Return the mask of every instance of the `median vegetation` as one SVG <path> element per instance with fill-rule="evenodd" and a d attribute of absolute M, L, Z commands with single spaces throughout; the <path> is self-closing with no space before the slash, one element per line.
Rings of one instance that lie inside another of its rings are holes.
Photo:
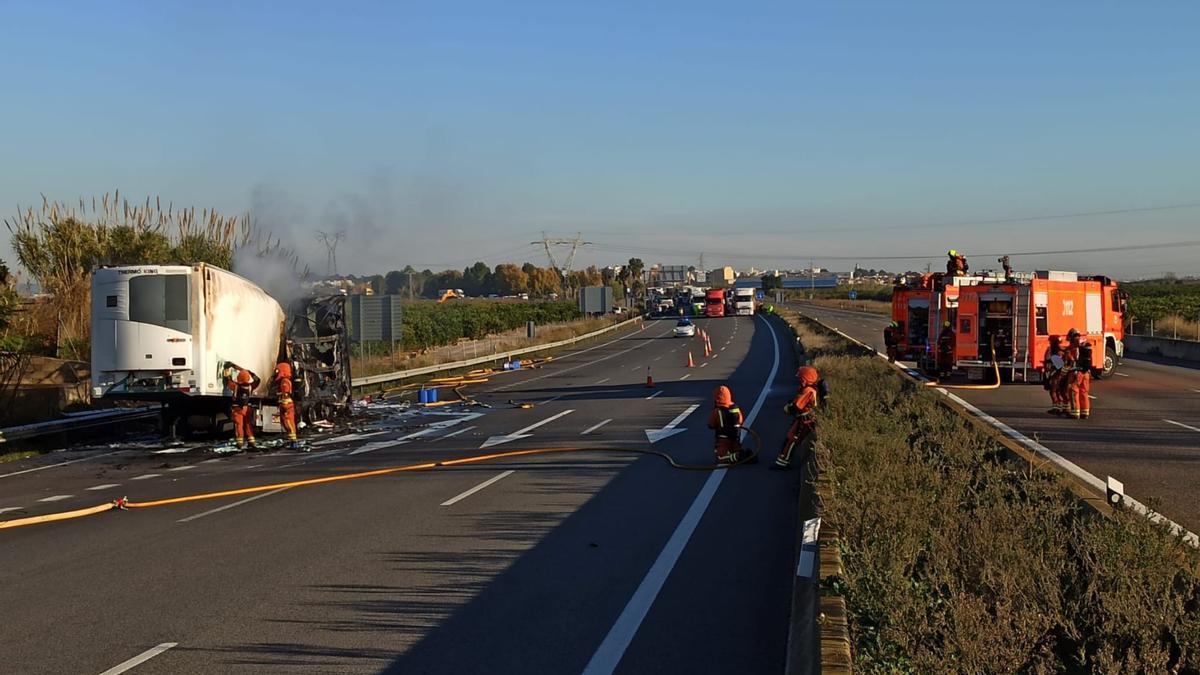
<path fill-rule="evenodd" d="M 1121 511 L 1106 519 L 1078 499 L 1055 472 L 1006 461 L 1003 446 L 937 401 L 936 395 L 902 377 L 877 357 L 863 355 L 847 341 L 793 317 L 803 344 L 832 388 L 833 397 L 820 414 L 817 454 L 824 521 L 838 530 L 845 575 L 831 580 L 827 591 L 843 594 L 849 607 L 855 668 L 867 672 L 1107 672 L 1197 672 L 1200 668 L 1200 563 L 1196 551 L 1143 517 Z"/>

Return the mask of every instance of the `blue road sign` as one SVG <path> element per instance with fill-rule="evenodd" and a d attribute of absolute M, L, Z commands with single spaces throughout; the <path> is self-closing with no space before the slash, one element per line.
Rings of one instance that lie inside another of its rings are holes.
<path fill-rule="evenodd" d="M 857 298 L 857 291 L 855 290 L 850 290 L 849 293 L 849 299 L 852 300 L 856 300 Z"/>

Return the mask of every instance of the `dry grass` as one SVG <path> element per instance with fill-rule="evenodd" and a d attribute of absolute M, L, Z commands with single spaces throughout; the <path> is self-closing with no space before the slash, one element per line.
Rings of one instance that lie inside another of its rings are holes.
<path fill-rule="evenodd" d="M 1200 322 L 1191 320 L 1178 316 L 1169 316 L 1152 321 L 1135 324 L 1136 334 L 1165 338 L 1200 341 Z"/>
<path fill-rule="evenodd" d="M 858 311 L 875 314 L 886 315 L 891 315 L 891 303 L 877 300 L 858 300 L 815 298 L 811 300 L 802 300 L 801 302 L 819 306 L 854 311 Z"/>
<path fill-rule="evenodd" d="M 901 377 L 879 359 L 859 354 L 844 340 L 802 323 L 798 334 L 833 390 L 829 403 L 819 412 L 817 453 L 822 470 L 823 517 L 838 529 L 846 574 L 830 584 L 847 598 L 856 670 L 875 673 L 1197 672 L 1200 666 L 1200 558 L 1193 549 L 1141 516 L 1122 513 L 1106 519 L 1086 509 L 1053 472 L 1029 472 L 1004 460 L 1003 449 L 956 414 L 939 405 L 936 395 Z"/>
<path fill-rule="evenodd" d="M 598 330 L 629 318 L 625 316 L 611 316 L 607 317 L 583 319 L 566 323 L 541 326 L 537 327 L 537 337 L 533 339 L 526 338 L 524 327 L 475 341 L 463 340 L 459 344 L 440 347 L 418 352 L 374 355 L 369 359 L 358 357 L 352 359 L 351 367 L 354 377 L 374 375 L 460 361 L 490 355 L 502 356 L 507 352 L 523 348 L 567 339 Z"/>

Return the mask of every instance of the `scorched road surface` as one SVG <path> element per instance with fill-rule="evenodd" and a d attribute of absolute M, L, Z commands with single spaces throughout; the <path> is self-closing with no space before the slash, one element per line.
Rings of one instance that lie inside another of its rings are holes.
<path fill-rule="evenodd" d="M 520 449 L 583 446 L 587 451 L 522 457 L 120 512 L 0 531 L 0 574 L 5 620 L 0 627 L 4 673 L 98 673 L 130 666 L 138 673 L 279 672 L 513 673 L 780 672 L 785 658 L 799 474 L 766 470 L 787 429 L 781 406 L 793 387 L 795 364 L 786 340 L 763 318 L 699 320 L 710 334 L 715 356 L 704 359 L 701 339 L 670 338 L 673 321 L 657 322 L 533 370 L 499 376 L 470 392 L 494 408 L 449 409 L 419 426 L 331 438 L 308 454 L 277 452 L 212 459 L 209 454 L 158 455 L 124 450 L 58 467 L 44 460 L 4 466 L 0 481 L 0 519 L 79 508 L 124 494 L 139 501 Z M 650 448 L 646 430 L 660 430 L 654 447 L 694 465 L 712 462 L 711 432 L 704 428 L 714 386 L 728 383 L 765 444 L 764 462 L 721 472 L 676 470 L 658 457 L 603 451 L 607 448 Z M 510 406 L 509 401 L 534 403 L 528 410 Z M 644 387 L 648 367 L 657 387 Z M 689 348 L 698 367 L 685 367 Z"/>

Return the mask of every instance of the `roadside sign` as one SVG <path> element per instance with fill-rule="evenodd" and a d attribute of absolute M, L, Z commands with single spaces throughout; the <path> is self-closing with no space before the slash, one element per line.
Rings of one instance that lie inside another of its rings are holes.
<path fill-rule="evenodd" d="M 761 291 L 757 291 L 756 296 L 757 300 L 761 301 L 764 300 L 764 293 L 760 290 Z"/>
<path fill-rule="evenodd" d="M 850 290 L 849 293 L 849 299 L 852 300 L 856 300 L 857 298 L 857 291 L 855 290 Z"/>

